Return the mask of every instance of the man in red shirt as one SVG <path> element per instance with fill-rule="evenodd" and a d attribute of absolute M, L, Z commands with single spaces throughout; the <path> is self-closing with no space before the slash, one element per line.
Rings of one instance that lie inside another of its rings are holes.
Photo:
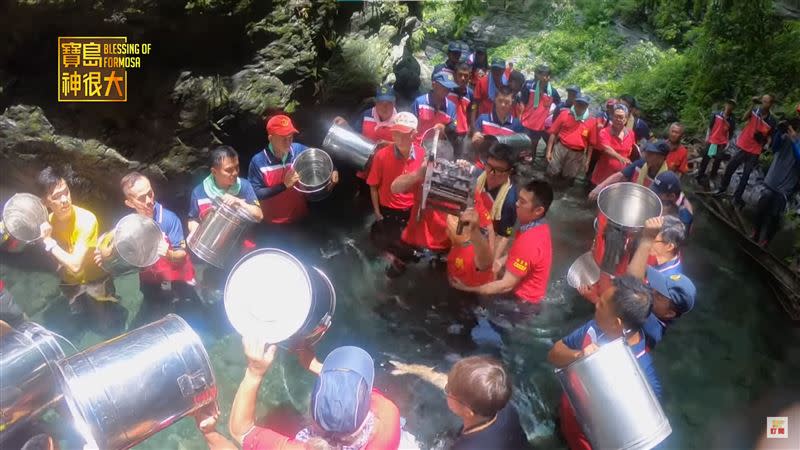
<path fill-rule="evenodd" d="M 734 133 L 736 125 L 735 118 L 733 114 L 736 103 L 735 99 L 727 99 L 722 111 L 712 114 L 707 133 L 706 141 L 707 145 L 706 152 L 702 159 L 697 176 L 698 184 L 705 185 L 707 179 L 705 173 L 710 159 L 714 159 L 710 175 L 711 179 L 716 177 L 721 163 L 724 150 Z"/>
<path fill-rule="evenodd" d="M 545 223 L 545 216 L 553 200 L 553 193 L 551 185 L 545 181 L 535 180 L 525 185 L 519 192 L 516 207 L 516 213 L 520 226 L 508 255 L 505 267 L 506 271 L 501 279 L 476 287 L 470 287 L 456 281 L 450 283 L 457 289 L 468 292 L 473 292 L 483 295 L 504 294 L 512 291 L 517 299 L 534 305 L 539 305 L 545 296 L 552 263 L 552 244 L 549 224 Z"/>
<path fill-rule="evenodd" d="M 573 105 L 568 109 L 562 109 L 549 131 L 550 133 L 546 151 L 546 158 L 548 162 L 547 172 L 551 177 L 562 176 L 571 182 L 579 174 L 585 170 L 585 166 L 589 129 L 589 114 L 588 110 L 589 100 L 586 96 L 577 96 Z"/>
<path fill-rule="evenodd" d="M 667 142 L 670 150 L 666 158 L 666 163 L 669 171 L 682 175 L 688 173 L 688 151 L 685 146 L 682 145 L 681 141 L 684 134 L 684 126 L 678 122 L 674 122 L 669 126 Z"/>
<path fill-rule="evenodd" d="M 466 159 L 469 148 L 469 142 L 467 139 L 477 116 L 477 106 L 473 101 L 474 92 L 469 86 L 469 81 L 471 74 L 471 66 L 466 62 L 461 62 L 456 66 L 455 81 L 458 86 L 450 91 L 447 97 L 456 105 L 456 117 L 455 142 L 454 149 L 456 153 L 456 158 L 462 158 Z"/>
<path fill-rule="evenodd" d="M 230 434 L 246 450 L 306 450 L 310 448 L 354 448 L 368 450 L 398 450 L 401 433 L 400 414 L 396 405 L 373 387 L 374 375 L 374 363 L 370 355 L 361 348 L 349 346 L 335 348 L 327 357 L 321 365 L 310 350 L 301 350 L 298 354 L 301 364 L 314 374 L 318 375 L 311 397 L 310 405 L 312 424 L 296 433 L 294 437 L 284 435 L 270 428 L 255 425 L 256 415 L 256 402 L 261 382 L 271 366 L 277 350 L 275 345 L 266 346 L 264 341 L 245 338 L 243 342 L 248 365 L 233 402 L 229 423 Z"/>
<path fill-rule="evenodd" d="M 396 115 L 391 127 L 392 139 L 394 143 L 385 145 L 376 151 L 367 180 L 370 190 L 373 209 L 377 221 L 381 221 L 388 217 L 403 223 L 407 222 L 414 199 L 412 193 L 393 193 L 391 189 L 392 183 L 398 176 L 414 172 L 420 167 L 424 158 L 424 150 L 415 140 L 418 122 L 416 117 L 410 112 L 401 112 Z"/>
<path fill-rule="evenodd" d="M 509 84 L 505 74 L 505 60 L 495 58 L 492 60 L 489 74 L 485 77 L 481 78 L 475 86 L 474 99 L 478 106 L 478 114 L 486 114 L 491 113 L 494 105 L 494 101 L 496 94 L 500 87 Z"/>
<path fill-rule="evenodd" d="M 733 175 L 739 166 L 744 162 L 744 169 L 734 194 L 734 206 L 743 207 L 742 197 L 752 171 L 757 164 L 763 149 L 769 147 L 772 133 L 778 123 L 770 111 L 775 98 L 768 93 L 760 98 L 753 98 L 754 105 L 761 105 L 748 111 L 743 118 L 745 125 L 737 140 L 736 145 L 740 151 L 734 155 L 728 163 L 719 188 L 716 195 L 720 196 L 725 194 Z"/>

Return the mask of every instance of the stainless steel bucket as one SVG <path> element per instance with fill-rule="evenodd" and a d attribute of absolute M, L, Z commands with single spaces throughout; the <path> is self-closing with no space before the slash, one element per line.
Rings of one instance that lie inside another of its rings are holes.
<path fill-rule="evenodd" d="M 329 187 L 332 182 L 332 173 L 334 169 L 333 163 L 329 155 L 322 150 L 314 148 L 308 148 L 297 156 L 292 165 L 293 169 L 298 173 L 300 180 L 293 186 L 296 190 L 306 195 L 307 200 L 312 201 L 318 201 L 327 197 L 330 193 Z"/>
<path fill-rule="evenodd" d="M 590 251 L 583 254 L 573 262 L 568 271 L 567 278 L 568 284 L 572 287 L 576 289 L 582 286 L 592 286 L 599 280 L 601 272 L 595 261 L 591 251 Z"/>
<path fill-rule="evenodd" d="M 90 448 L 109 450 L 127 449 L 132 447 L 216 399 L 217 387 L 209 358 L 199 337 L 182 318 L 172 313 L 159 320 L 97 345 L 57 363 L 64 397 L 71 413 L 75 427 Z"/>
<path fill-rule="evenodd" d="M 508 145 L 513 148 L 519 150 L 531 148 L 532 144 L 530 137 L 525 133 L 513 133 L 515 134 L 503 135 L 491 135 L 485 136 L 485 139 L 490 141 Z"/>
<path fill-rule="evenodd" d="M 208 263 L 219 268 L 224 268 L 238 250 L 245 230 L 257 221 L 248 211 L 226 205 L 215 198 L 213 210 L 209 212 L 187 242 L 187 246 L 199 257 Z"/>
<path fill-rule="evenodd" d="M 100 236 L 97 246 L 101 256 L 100 267 L 115 276 L 137 271 L 155 264 L 159 258 L 158 247 L 164 238 L 161 230 L 157 223 L 152 219 L 142 215 L 133 213 L 123 217 L 117 224 L 114 229 Z"/>
<path fill-rule="evenodd" d="M 556 370 L 556 375 L 569 400 L 582 429 L 594 448 L 603 449 L 643 450 L 652 448 L 671 434 L 671 426 L 658 400 L 630 349 L 623 339 L 623 337 L 602 346 L 599 350 L 574 362 L 565 368 Z"/>
<path fill-rule="evenodd" d="M 374 153 L 377 147 L 377 143 L 347 128 L 334 124 L 330 128 L 321 146 L 335 158 L 359 170 L 363 170 Z"/>
<path fill-rule="evenodd" d="M 614 275 L 624 274 L 638 242 L 638 238 L 646 220 L 662 215 L 662 205 L 658 196 L 648 188 L 635 183 L 625 182 L 610 185 L 601 191 L 597 199 L 598 212 L 596 233 L 592 251 L 596 262 L 604 272 Z"/>
<path fill-rule="evenodd" d="M 319 341 L 331 325 L 336 305 L 336 296 L 334 288 L 327 276 L 319 268 L 306 266 L 289 253 L 273 248 L 266 248 L 251 252 L 236 263 L 227 280 L 224 295 L 224 302 L 227 315 L 234 328 L 243 336 L 261 337 L 269 343 L 280 343 L 291 348 L 303 343 L 313 344 Z M 270 286 L 279 286 L 278 290 L 266 288 Z"/>
<path fill-rule="evenodd" d="M 2 220 L 6 231 L 16 240 L 26 244 L 36 241 L 41 237 L 41 225 L 49 220 L 47 210 L 40 198 L 34 195 L 26 193 L 18 193 L 14 195 L 5 203 L 2 214 Z"/>
<path fill-rule="evenodd" d="M 26 425 L 27 421 L 37 416 L 61 398 L 61 393 L 57 385 L 55 373 L 55 362 L 65 356 L 63 351 L 53 334 L 36 323 L 25 322 L 17 328 L 0 336 L 0 444 Z"/>

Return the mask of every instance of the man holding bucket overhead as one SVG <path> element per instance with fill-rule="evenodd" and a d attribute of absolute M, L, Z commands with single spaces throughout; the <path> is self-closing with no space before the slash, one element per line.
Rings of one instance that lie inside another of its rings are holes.
<path fill-rule="evenodd" d="M 62 281 L 61 290 L 69 302 L 71 311 L 77 312 L 77 299 L 86 293 L 96 301 L 117 301 L 112 277 L 98 266 L 93 257 L 93 251 L 97 244 L 98 232 L 98 221 L 93 213 L 72 203 L 70 189 L 63 175 L 55 167 L 47 167 L 38 174 L 36 181 L 40 191 L 40 195 L 45 205 L 51 212 L 48 223 L 42 224 L 42 243 L 46 252 L 59 264 L 58 270 Z"/>
<path fill-rule="evenodd" d="M 298 131 L 294 126 L 290 118 L 285 115 L 277 115 L 270 118 L 266 123 L 266 129 L 268 140 L 267 147 L 253 156 L 249 165 L 248 174 L 248 179 L 253 186 L 257 197 L 261 202 L 264 222 L 274 224 L 284 224 L 296 222 L 305 217 L 308 213 L 307 200 L 304 194 L 293 187 L 300 181 L 300 177 L 293 167 L 293 163 L 300 153 L 309 148 L 302 144 L 293 142 L 294 136 Z M 335 169 L 331 175 L 331 186 L 338 184 L 338 173 Z"/>
<path fill-rule="evenodd" d="M 614 278 L 612 287 L 604 291 L 596 305 L 594 318 L 556 343 L 548 354 L 548 361 L 557 368 L 563 368 L 580 359 L 597 351 L 600 347 L 624 336 L 645 376 L 655 394 L 660 397 L 662 391 L 660 382 L 655 371 L 652 358 L 645 348 L 645 337 L 641 330 L 651 311 L 652 299 L 650 290 L 639 280 L 629 275 Z M 561 431 L 567 441 L 569 448 L 573 450 L 592 448 L 580 425 L 566 395 L 562 394 L 560 411 L 561 423 Z"/>
<path fill-rule="evenodd" d="M 275 345 L 266 346 L 262 340 L 244 338 L 243 343 L 248 362 L 244 377 L 233 401 L 229 424 L 230 433 L 243 449 L 264 449 L 303 450 L 311 448 L 346 448 L 372 450 L 395 450 L 399 447 L 401 436 L 400 414 L 396 405 L 373 387 L 374 375 L 374 363 L 370 355 L 361 348 L 350 346 L 339 347 L 333 350 L 321 365 L 309 350 L 301 350 L 298 355 L 302 365 L 317 376 L 310 403 L 311 424 L 297 433 L 294 437 L 284 435 L 270 428 L 255 425 L 258 390 L 264 377 L 272 365 L 277 349 Z"/>
<path fill-rule="evenodd" d="M 153 219 L 158 225 L 164 236 L 163 241 L 159 247 L 159 258 L 154 265 L 143 270 L 139 273 L 140 283 L 140 289 L 145 299 L 158 300 L 162 298 L 164 286 L 168 285 L 171 298 L 185 299 L 194 297 L 193 288 L 195 284 L 195 272 L 194 267 L 187 253 L 183 227 L 177 215 L 155 200 L 155 195 L 150 182 L 146 176 L 138 172 L 131 172 L 124 176 L 119 183 L 125 197 L 124 204 L 139 214 Z"/>
<path fill-rule="evenodd" d="M 633 182 L 648 187 L 652 184 L 653 180 L 660 174 L 667 171 L 666 158 L 669 152 L 669 146 L 663 141 L 651 142 L 646 143 L 644 147 L 644 157 L 628 165 L 623 169 L 607 178 L 593 189 L 589 194 L 589 200 L 595 200 L 601 191 L 606 187 L 612 184 L 624 181 Z"/>

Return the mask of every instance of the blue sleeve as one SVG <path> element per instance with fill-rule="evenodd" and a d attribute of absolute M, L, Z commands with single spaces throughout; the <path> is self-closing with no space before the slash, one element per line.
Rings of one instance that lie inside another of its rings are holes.
<path fill-rule="evenodd" d="M 483 114 L 479 115 L 475 122 L 475 126 L 474 130 L 478 132 L 482 132 L 482 124 L 485 116 L 486 115 Z"/>
<path fill-rule="evenodd" d="M 643 120 L 640 119 L 636 121 L 635 129 L 634 129 L 636 140 L 639 141 L 643 139 L 648 140 L 651 136 L 651 131 L 647 123 Z"/>
<path fill-rule="evenodd" d="M 621 172 L 625 178 L 630 179 L 634 176 L 635 170 L 637 167 L 641 167 L 643 164 L 643 160 L 641 159 L 627 165 Z"/>
<path fill-rule="evenodd" d="M 647 348 L 653 350 L 663 337 L 664 329 L 653 313 L 651 313 L 642 327 L 642 330 L 645 336 Z"/>
<path fill-rule="evenodd" d="M 263 181 L 263 177 L 261 172 L 256 161 L 256 155 L 251 160 L 248 169 L 248 175 L 247 179 L 251 185 L 254 190 L 257 191 L 266 187 Z"/>
<path fill-rule="evenodd" d="M 655 370 L 655 366 L 652 362 L 645 367 L 642 367 L 644 373 L 648 381 L 656 396 L 661 399 L 663 395 L 663 389 L 659 378 Z"/>
<path fill-rule="evenodd" d="M 188 216 L 189 219 L 199 219 L 200 212 L 199 209 L 198 198 L 196 193 L 196 189 L 193 189 L 191 195 Z"/>
<path fill-rule="evenodd" d="M 172 248 L 175 249 L 180 248 L 185 238 L 181 222 L 175 215 L 172 215 L 170 225 L 168 230 L 166 234 L 170 242 Z"/>
<path fill-rule="evenodd" d="M 516 132 L 517 133 L 521 133 L 525 132 L 525 128 L 524 127 L 519 119 L 513 119 L 512 122 L 512 130 Z"/>
<path fill-rule="evenodd" d="M 800 162 L 800 139 L 799 139 L 792 142 L 792 147 L 796 162 Z"/>
<path fill-rule="evenodd" d="M 588 322 L 582 326 L 563 338 L 562 337 L 562 342 L 569 348 L 575 350 L 582 350 L 583 346 L 583 341 L 586 334 L 590 326 L 590 322 Z"/>
<path fill-rule="evenodd" d="M 258 205 L 258 199 L 254 190 L 253 187 L 248 180 L 242 179 L 241 182 L 241 189 L 239 193 L 239 197 L 243 199 L 246 203 Z"/>
<path fill-rule="evenodd" d="M 412 104 L 411 111 L 418 119 L 419 117 L 419 106 L 418 99 L 415 99 L 413 103 Z"/>
<path fill-rule="evenodd" d="M 501 210 L 501 218 L 494 223 L 494 229 L 496 234 L 503 237 L 510 237 L 513 233 L 513 229 L 516 222 L 516 203 L 517 197 L 516 192 L 516 188 L 512 187 L 506 197 Z"/>
<path fill-rule="evenodd" d="M 678 216 L 681 221 L 685 226 L 687 233 L 690 229 L 693 221 L 693 215 L 687 208 L 683 208 L 678 211 Z"/>

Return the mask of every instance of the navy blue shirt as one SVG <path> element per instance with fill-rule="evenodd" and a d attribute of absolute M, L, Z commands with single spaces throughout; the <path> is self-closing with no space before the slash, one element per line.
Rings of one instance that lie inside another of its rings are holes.
<path fill-rule="evenodd" d="M 494 111 L 492 113 L 479 115 L 475 123 L 475 130 L 484 134 L 495 135 L 505 135 L 513 133 L 521 133 L 526 131 L 518 118 L 514 118 L 511 114 L 508 115 L 505 121 L 501 121 Z"/>

